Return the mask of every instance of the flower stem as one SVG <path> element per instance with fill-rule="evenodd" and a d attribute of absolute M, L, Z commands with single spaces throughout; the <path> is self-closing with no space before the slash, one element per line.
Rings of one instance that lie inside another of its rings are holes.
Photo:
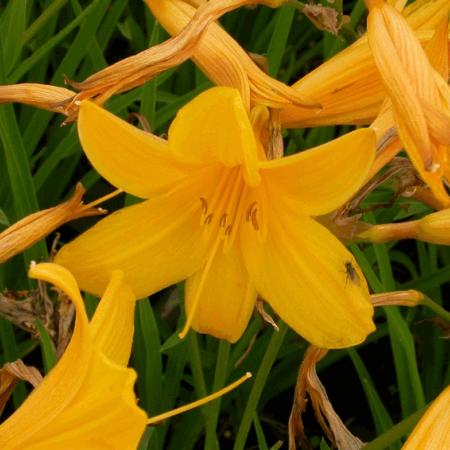
<path fill-rule="evenodd" d="M 450 312 L 446 311 L 445 309 L 428 297 L 424 296 L 425 297 L 421 300 L 421 304 L 428 307 L 429 308 L 438 315 L 445 320 L 450 323 Z"/>
<path fill-rule="evenodd" d="M 252 422 L 254 412 L 255 412 L 265 384 L 271 368 L 275 361 L 282 343 L 284 339 L 288 329 L 287 325 L 282 322 L 279 327 L 279 332 L 274 332 L 267 348 L 265 354 L 258 371 L 248 399 L 246 407 L 243 414 L 234 445 L 233 450 L 244 450 L 247 438 Z"/>

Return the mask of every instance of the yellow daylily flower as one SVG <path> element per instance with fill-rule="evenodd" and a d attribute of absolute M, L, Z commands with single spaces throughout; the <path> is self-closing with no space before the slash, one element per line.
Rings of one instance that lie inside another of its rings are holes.
<path fill-rule="evenodd" d="M 450 386 L 448 386 L 433 402 L 428 408 L 414 429 L 412 433 L 402 448 L 402 450 L 442 450 L 448 448 L 450 440 Z"/>
<path fill-rule="evenodd" d="M 280 115 L 281 126 L 292 128 L 342 124 L 369 125 L 377 116 L 387 95 L 386 89 L 382 82 L 376 66 L 373 60 L 366 34 L 354 43 L 331 58 L 293 84 L 292 87 L 301 94 L 317 101 L 322 105 L 322 109 L 317 112 L 290 106 L 284 107 Z M 434 30 L 448 13 L 450 5 L 450 0 L 416 0 L 403 10 L 403 15 L 420 42 L 424 45 L 431 39 Z M 392 70 L 397 70 L 397 65 L 391 62 Z"/>
<path fill-rule="evenodd" d="M 29 276 L 54 284 L 71 299 L 76 309 L 76 319 L 73 335 L 65 352 L 57 364 L 28 397 L 16 412 L 0 425 L 0 448 L 7 450 L 36 450 L 121 449 L 135 450 L 148 421 L 144 411 L 138 408 L 133 390 L 136 374 L 132 369 L 126 368 L 130 354 L 133 332 L 135 298 L 132 291 L 123 281 L 123 274 L 118 271 L 112 272 L 104 294 L 92 320 L 89 322 L 76 281 L 67 269 L 52 263 L 43 263 L 30 267 Z"/>
<path fill-rule="evenodd" d="M 205 31 L 194 49 L 192 59 L 215 84 L 221 86 L 230 86 L 239 89 L 246 105 L 250 104 L 254 105 L 261 104 L 277 108 L 289 105 L 295 105 L 301 109 L 305 108 L 317 111 L 321 104 L 311 100 L 287 85 L 271 77 L 262 71 L 241 46 L 217 23 L 211 23 Z M 152 13 L 161 25 L 173 36 L 178 35 L 190 22 L 197 12 L 197 8 L 207 2 L 188 2 L 184 0 L 145 0 Z M 286 2 L 286 0 L 242 0 L 241 2 L 228 0 L 221 0 L 209 3 L 217 8 L 221 4 L 236 3 L 235 9 L 240 4 L 263 4 L 270 7 L 277 7 Z"/>
<path fill-rule="evenodd" d="M 450 142 L 450 88 L 440 74 L 434 69 L 425 52 L 406 21 L 397 10 L 382 0 L 368 0 L 369 13 L 368 18 L 368 38 L 374 60 L 391 103 L 393 118 L 399 136 L 412 162 L 422 178 L 429 186 L 434 195 L 443 207 L 450 205 L 450 199 L 441 181 L 448 173 L 448 153 Z M 446 21 L 443 36 L 448 34 Z"/>
<path fill-rule="evenodd" d="M 168 141 L 137 129 L 90 102 L 81 102 L 78 126 L 80 139 L 87 156 L 99 172 L 113 184 L 137 196 L 152 199 L 116 212 L 61 249 L 55 260 L 72 271 L 83 289 L 98 295 L 103 293 L 111 270 L 121 269 L 139 299 L 186 278 L 186 302 L 187 320 L 183 336 L 191 325 L 195 330 L 234 342 L 241 336 L 250 318 L 258 292 L 293 329 L 310 341 L 326 348 L 346 347 L 360 342 L 373 330 L 372 313 L 366 282 L 352 255 L 327 229 L 310 217 L 332 211 L 351 197 L 360 186 L 374 157 L 374 134 L 372 130 L 360 129 L 309 151 L 277 160 L 266 160 L 238 91 L 232 88 L 218 87 L 204 92 L 179 111 L 169 130 Z M 346 270 L 349 264 L 354 268 L 357 280 L 349 282 Z"/>

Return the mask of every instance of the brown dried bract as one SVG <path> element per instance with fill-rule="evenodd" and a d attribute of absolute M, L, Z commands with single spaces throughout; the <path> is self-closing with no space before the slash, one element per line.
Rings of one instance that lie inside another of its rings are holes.
<path fill-rule="evenodd" d="M 0 370 L 0 415 L 1 415 L 7 402 L 11 395 L 18 381 L 23 380 L 28 382 L 35 388 L 43 379 L 39 371 L 34 367 L 25 365 L 21 359 L 7 363 Z"/>
<path fill-rule="evenodd" d="M 328 353 L 328 349 L 323 349 L 310 345 L 306 351 L 301 365 L 299 371 L 294 396 L 294 400 L 289 421 L 289 450 L 294 450 L 297 448 L 296 443 L 297 438 L 299 438 L 304 449 L 310 449 L 312 448 L 306 436 L 302 419 L 302 415 L 306 408 L 309 396 L 318 421 L 328 438 L 336 448 L 343 450 L 358 450 L 362 448 L 364 444 L 348 430 L 334 410 L 328 397 L 325 389 L 317 375 L 316 368 L 316 364 Z"/>
<path fill-rule="evenodd" d="M 337 11 L 333 8 L 324 6 L 320 4 L 306 4 L 302 10 L 303 12 L 308 18 L 318 29 L 329 32 L 337 36 L 342 25 L 342 21 L 339 20 L 339 16 Z"/>

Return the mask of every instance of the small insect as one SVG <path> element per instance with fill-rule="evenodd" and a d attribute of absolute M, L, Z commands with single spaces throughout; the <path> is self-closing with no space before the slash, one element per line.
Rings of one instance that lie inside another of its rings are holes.
<path fill-rule="evenodd" d="M 356 270 L 351 261 L 346 261 L 345 264 L 345 271 L 344 271 L 346 275 L 345 287 L 349 281 L 355 285 L 359 285 L 360 279 L 358 274 Z"/>

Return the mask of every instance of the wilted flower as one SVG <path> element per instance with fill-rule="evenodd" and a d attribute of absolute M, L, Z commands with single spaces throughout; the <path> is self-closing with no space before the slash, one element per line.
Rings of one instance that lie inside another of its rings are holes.
<path fill-rule="evenodd" d="M 198 42 L 193 52 L 192 59 L 215 84 L 221 86 L 229 86 L 237 88 L 240 92 L 245 105 L 254 105 L 261 104 L 278 108 L 289 105 L 295 105 L 302 108 L 312 108 L 316 111 L 320 108 L 320 104 L 263 72 L 247 53 L 222 27 L 215 23 L 211 23 Z M 198 9 L 184 0 L 145 0 L 148 6 L 159 23 L 173 36 L 178 35 L 201 10 L 202 5 L 209 4 L 212 9 L 234 4 L 233 8 L 248 4 L 262 4 L 272 7 L 277 7 L 286 2 L 286 0 L 221 0 L 207 3 L 201 2 L 194 2 Z"/>
<path fill-rule="evenodd" d="M 28 248 L 68 221 L 83 217 L 103 214 L 107 211 L 83 204 L 82 197 L 85 191 L 80 182 L 76 187 L 73 195 L 69 200 L 54 207 L 31 214 L 9 227 L 0 234 L 0 263 L 4 262 L 13 256 Z"/>

